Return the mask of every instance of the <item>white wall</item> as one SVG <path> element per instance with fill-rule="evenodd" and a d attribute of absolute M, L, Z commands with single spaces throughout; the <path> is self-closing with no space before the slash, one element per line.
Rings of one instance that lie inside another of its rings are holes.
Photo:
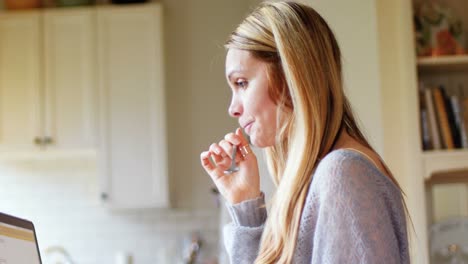
<path fill-rule="evenodd" d="M 169 120 L 169 162 L 172 179 L 172 198 L 176 207 L 187 208 L 204 208 L 213 209 L 210 192 L 211 180 L 200 165 L 200 153 L 205 150 L 214 142 L 218 142 L 227 132 L 234 131 L 238 125 L 236 120 L 230 117 L 227 111 L 231 94 L 224 76 L 224 63 L 225 51 L 223 45 L 228 35 L 242 19 L 247 12 L 249 5 L 249 1 L 229 0 L 186 0 L 184 1 L 167 1 L 169 5 L 176 5 L 180 8 L 167 12 L 169 22 L 174 22 L 166 28 L 167 50 L 167 60 L 168 88 L 167 93 Z"/>
<path fill-rule="evenodd" d="M 375 0 L 346 1 L 338 0 L 307 0 L 307 2 L 319 12 L 329 24 L 336 36 L 342 52 L 345 89 L 357 116 L 361 121 L 361 126 L 365 134 L 379 153 L 383 154 L 383 139 L 382 118 L 379 67 L 377 26 L 376 15 L 376 7 Z"/>

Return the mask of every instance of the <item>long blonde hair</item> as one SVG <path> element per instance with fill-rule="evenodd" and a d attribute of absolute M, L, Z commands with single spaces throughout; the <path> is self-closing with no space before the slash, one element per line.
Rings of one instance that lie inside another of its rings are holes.
<path fill-rule="evenodd" d="M 343 91 L 341 57 L 340 49 L 333 33 L 323 18 L 311 7 L 295 2 L 265 2 L 252 12 L 237 28 L 230 36 L 225 46 L 228 50 L 232 48 L 250 51 L 253 56 L 267 63 L 270 82 L 269 94 L 278 106 L 279 123 L 276 144 L 266 149 L 267 165 L 278 190 L 272 200 L 269 216 L 262 237 L 259 254 L 255 263 L 291 263 L 297 239 L 301 215 L 314 170 L 321 158 L 331 151 L 342 129 L 365 146 L 372 149 L 357 125 L 349 103 Z M 390 173 L 392 180 L 399 185 Z"/>

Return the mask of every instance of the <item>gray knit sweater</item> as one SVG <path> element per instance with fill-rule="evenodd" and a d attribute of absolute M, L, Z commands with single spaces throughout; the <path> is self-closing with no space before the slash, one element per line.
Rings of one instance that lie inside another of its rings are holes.
<path fill-rule="evenodd" d="M 335 264 L 352 263 L 410 263 L 409 256 L 405 214 L 401 192 L 391 180 L 386 176 L 367 158 L 356 151 L 345 149 L 341 149 L 329 153 L 319 164 L 314 174 L 302 214 L 296 247 L 293 257 L 293 264 L 311 263 L 316 264 L 331 263 Z M 263 197 L 246 201 L 235 205 L 227 204 L 228 209 L 233 221 L 224 227 L 224 240 L 231 264 L 252 264 L 257 256 L 261 237 L 267 214 Z"/>

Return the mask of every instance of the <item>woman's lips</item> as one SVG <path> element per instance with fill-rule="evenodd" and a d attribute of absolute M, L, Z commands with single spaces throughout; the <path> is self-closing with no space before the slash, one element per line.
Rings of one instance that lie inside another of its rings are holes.
<path fill-rule="evenodd" d="M 254 122 L 251 122 L 247 124 L 244 128 L 245 134 L 246 132 L 249 136 L 250 134 L 251 127 L 253 123 Z"/>

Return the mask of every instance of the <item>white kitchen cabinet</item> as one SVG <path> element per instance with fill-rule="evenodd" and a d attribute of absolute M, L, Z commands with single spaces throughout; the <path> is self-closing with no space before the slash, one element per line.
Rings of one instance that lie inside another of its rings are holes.
<path fill-rule="evenodd" d="M 95 9 L 51 9 L 44 12 L 44 40 L 45 86 L 44 109 L 45 113 L 44 134 L 46 140 L 51 139 L 48 146 L 61 149 L 91 149 L 96 146 L 97 130 L 97 99 L 96 58 L 95 26 L 96 22 Z"/>
<path fill-rule="evenodd" d="M 73 149 L 85 149 L 94 147 L 97 136 L 95 110 L 96 91 L 95 64 L 95 10 L 78 9 L 72 10 L 60 10 L 20 12 L 3 13 L 0 16 L 0 129 L 0 150 L 5 151 L 52 149 L 68 150 Z"/>
<path fill-rule="evenodd" d="M 24 12 L 16 14 L 0 14 L 0 150 L 30 150 L 36 147 L 34 141 L 37 137 L 38 141 L 42 133 L 42 119 L 41 110 L 42 106 L 41 87 L 42 76 L 41 57 L 42 53 L 40 44 L 41 40 L 41 14 L 38 12 Z"/>
<path fill-rule="evenodd" d="M 166 130 L 163 65 L 163 54 L 162 8 L 160 4 L 143 4 L 143 5 L 100 7 L 98 11 L 98 44 L 101 132 L 99 153 L 102 178 L 101 184 L 102 200 L 112 208 L 152 208 L 169 206 Z"/>

